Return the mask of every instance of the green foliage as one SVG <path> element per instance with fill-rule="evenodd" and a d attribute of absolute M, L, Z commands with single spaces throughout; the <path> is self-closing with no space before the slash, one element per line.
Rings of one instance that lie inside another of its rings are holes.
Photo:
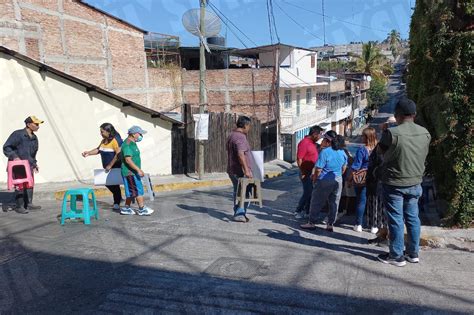
<path fill-rule="evenodd" d="M 317 64 L 318 69 L 326 71 L 332 70 L 330 71 L 339 71 L 337 70 L 344 71 L 351 71 L 355 69 L 355 62 L 349 61 L 333 61 L 321 60 L 323 61 L 318 61 L 318 66 Z"/>
<path fill-rule="evenodd" d="M 390 44 L 390 48 L 393 56 L 395 58 L 397 57 L 399 53 L 401 40 L 400 33 L 394 29 L 388 34 L 388 35 L 387 39 Z"/>
<path fill-rule="evenodd" d="M 382 79 L 378 78 L 375 78 L 371 81 L 370 88 L 367 92 L 367 95 L 368 105 L 371 110 L 376 110 L 379 106 L 384 104 L 387 100 L 388 99 L 386 82 Z"/>
<path fill-rule="evenodd" d="M 388 59 L 381 53 L 375 42 L 369 42 L 363 45 L 362 56 L 356 57 L 356 65 L 355 70 L 361 72 L 370 73 L 372 77 L 380 79 L 386 80 L 386 76 L 384 73 L 384 69 L 388 63 Z"/>
<path fill-rule="evenodd" d="M 449 202 L 449 207 L 444 220 L 451 225 L 471 226 L 474 221 L 474 146 L 473 63 L 474 57 L 473 44 L 474 36 L 469 23 L 474 17 L 474 10 L 472 2 L 451 0 L 447 1 L 424 1 L 418 0 L 412 18 L 410 33 L 410 50 L 407 86 L 409 96 L 417 103 L 420 122 L 425 125 L 432 135 L 432 142 L 428 159 L 428 171 L 434 173 L 440 195 Z"/>

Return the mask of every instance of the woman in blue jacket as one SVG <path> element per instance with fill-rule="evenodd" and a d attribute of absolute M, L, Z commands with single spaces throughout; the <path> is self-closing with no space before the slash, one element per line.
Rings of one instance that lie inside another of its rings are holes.
<path fill-rule="evenodd" d="M 339 137 L 334 131 L 330 130 L 323 135 L 322 150 L 319 156 L 312 175 L 314 186 L 311 199 L 309 222 L 300 226 L 304 229 L 316 229 L 315 223 L 322 208 L 327 203 L 329 207 L 327 226 L 327 230 L 333 232 L 333 226 L 336 220 L 340 200 L 342 191 L 342 178 L 347 166 L 347 155 L 343 149 L 344 143 L 343 137 Z"/>

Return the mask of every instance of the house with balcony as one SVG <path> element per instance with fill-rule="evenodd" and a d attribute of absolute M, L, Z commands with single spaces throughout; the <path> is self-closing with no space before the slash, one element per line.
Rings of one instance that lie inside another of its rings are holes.
<path fill-rule="evenodd" d="M 333 80 L 334 77 L 318 76 L 318 82 L 325 82 L 325 85 L 321 85 L 317 87 L 317 95 L 318 103 L 327 107 L 327 118 L 319 125 L 326 130 L 333 130 L 342 135 L 351 136 L 353 131 L 365 123 L 367 100 L 366 93 L 370 86 L 370 75 L 363 73 L 345 73 L 345 78 Z"/>
<path fill-rule="evenodd" d="M 327 118 L 327 106 L 318 103 L 316 96 L 318 86 L 325 86 L 326 82 L 317 82 L 317 52 L 309 49 L 282 44 L 277 44 L 237 50 L 232 53 L 245 58 L 255 58 L 258 69 L 269 68 L 274 69 L 273 86 L 279 120 L 278 158 L 291 162 L 295 160 L 297 144 L 307 135 L 310 127 L 319 124 Z"/>

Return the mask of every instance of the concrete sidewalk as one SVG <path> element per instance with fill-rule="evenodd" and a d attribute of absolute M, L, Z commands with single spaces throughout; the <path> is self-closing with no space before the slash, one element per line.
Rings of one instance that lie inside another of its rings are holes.
<path fill-rule="evenodd" d="M 210 174 L 205 174 L 202 180 L 198 180 L 198 174 L 178 175 L 152 176 L 151 180 L 153 184 L 153 188 L 155 192 L 161 192 L 194 189 L 208 187 L 215 187 L 231 185 L 230 179 L 226 173 L 214 173 Z M 35 185 L 35 199 L 46 200 L 62 200 L 66 190 L 82 187 L 94 187 L 96 197 L 106 197 L 112 195 L 106 187 L 102 186 L 94 186 L 92 179 L 85 181 L 58 182 L 39 184 Z M 272 178 L 280 176 L 287 172 L 296 172 L 292 164 L 279 160 L 275 160 L 264 164 L 265 178 Z M 0 193 L 6 193 L 6 191 L 2 186 Z"/>

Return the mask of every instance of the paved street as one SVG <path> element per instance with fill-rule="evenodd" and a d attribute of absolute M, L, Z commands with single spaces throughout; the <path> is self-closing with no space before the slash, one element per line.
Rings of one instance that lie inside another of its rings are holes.
<path fill-rule="evenodd" d="M 374 257 L 386 249 L 366 244 L 369 233 L 357 234 L 351 230 L 352 217 L 344 217 L 332 235 L 321 229 L 311 232 L 301 231 L 291 213 L 300 191 L 297 174 L 290 174 L 265 183 L 265 200 L 263 209 L 253 207 L 249 212 L 250 222 L 246 224 L 231 222 L 230 188 L 161 194 L 151 206 L 158 211 L 151 217 L 122 216 L 109 210 L 108 199 L 101 203 L 101 218 L 90 226 L 72 222 L 61 227 L 56 217 L 61 206 L 56 202 L 46 203 L 46 209 L 26 215 L 11 213 L 0 213 L 0 310 L 6 313 L 122 313 L 149 314 L 167 312 L 208 313 L 311 313 L 319 312 L 412 313 L 423 311 L 433 312 L 472 313 L 474 302 L 472 285 L 474 257 L 471 253 L 453 250 L 425 250 L 421 252 L 421 263 L 399 268 L 377 262 Z"/>

